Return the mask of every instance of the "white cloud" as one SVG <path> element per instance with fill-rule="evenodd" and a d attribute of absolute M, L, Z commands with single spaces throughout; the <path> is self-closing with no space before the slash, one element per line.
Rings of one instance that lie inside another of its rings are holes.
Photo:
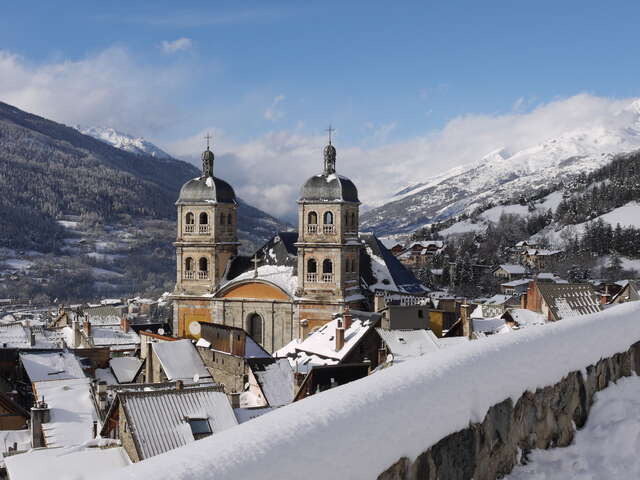
<path fill-rule="evenodd" d="M 285 97 L 282 93 L 274 98 L 271 104 L 265 111 L 263 115 L 265 119 L 272 121 L 276 121 L 283 117 L 284 113 L 280 110 L 277 109 L 278 105 L 283 101 L 284 101 Z"/>
<path fill-rule="evenodd" d="M 162 41 L 161 46 L 163 53 L 167 54 L 171 54 L 177 52 L 191 49 L 192 45 L 192 40 L 186 37 L 182 37 L 172 41 Z"/>
<path fill-rule="evenodd" d="M 631 100 L 614 100 L 581 94 L 541 105 L 525 113 L 514 112 L 495 115 L 469 114 L 452 119 L 442 130 L 427 133 L 409 140 L 368 148 L 344 145 L 336 142 L 338 171 L 354 180 L 359 190 L 360 200 L 367 205 L 378 204 L 407 185 L 433 177 L 454 167 L 480 160 L 485 155 L 499 148 L 515 151 L 533 146 L 571 130 L 598 126 L 619 127 L 629 123 L 631 118 L 619 112 Z M 322 149 L 326 141 L 325 135 L 310 136 L 299 129 L 275 131 L 246 143 L 235 142 L 232 134 L 220 131 L 216 145 L 216 172 L 233 184 L 239 196 L 269 213 L 294 219 L 299 188 L 308 177 L 322 170 Z M 202 133 L 188 139 L 165 147 L 180 156 L 198 156 L 202 148 Z M 392 125 L 378 126 L 371 124 L 372 129 L 383 127 L 389 130 Z"/>
<path fill-rule="evenodd" d="M 121 47 L 113 47 L 86 58 L 74 61 L 68 60 L 34 65 L 19 56 L 7 51 L 0 50 L 0 99 L 17 107 L 66 124 L 99 125 L 110 126 L 133 133 L 148 135 L 152 132 L 175 123 L 179 110 L 167 100 L 172 93 L 184 86 L 188 70 L 185 66 L 158 68 L 144 66 L 134 60 L 126 49 Z"/>

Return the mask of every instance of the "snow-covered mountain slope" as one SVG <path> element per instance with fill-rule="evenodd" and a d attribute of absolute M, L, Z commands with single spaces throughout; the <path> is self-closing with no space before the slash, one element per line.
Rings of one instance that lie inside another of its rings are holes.
<path fill-rule="evenodd" d="M 171 158 L 171 156 L 155 145 L 141 137 L 137 137 L 124 133 L 118 131 L 112 128 L 106 127 L 86 127 L 76 126 L 75 128 L 82 133 L 93 137 L 115 147 L 135 154 L 148 155 L 158 158 Z"/>
<path fill-rule="evenodd" d="M 545 142 L 513 152 L 505 148 L 496 150 L 464 166 L 457 167 L 426 182 L 418 183 L 400 191 L 385 204 L 369 211 L 362 215 L 361 229 L 383 235 L 407 233 L 434 222 L 441 221 L 463 212 L 470 212 L 486 201 L 500 202 L 550 186 L 577 174 L 590 172 L 609 162 L 613 155 L 640 149 L 640 101 L 636 100 L 619 111 L 619 121 L 612 125 L 602 125 L 556 133 Z M 415 172 L 418 178 L 422 172 Z"/>

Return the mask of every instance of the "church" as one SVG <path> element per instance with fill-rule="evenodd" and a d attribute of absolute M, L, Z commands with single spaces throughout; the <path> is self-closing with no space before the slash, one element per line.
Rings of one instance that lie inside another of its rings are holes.
<path fill-rule="evenodd" d="M 232 186 L 214 175 L 214 155 L 208 144 L 202 155 L 202 175 L 187 182 L 182 188 L 177 201 L 176 286 L 171 296 L 174 302 L 173 332 L 175 336 L 196 339 L 200 337 L 200 322 L 216 323 L 244 329 L 269 352 L 278 350 L 295 338 L 302 338 L 331 320 L 334 314 L 342 312 L 346 308 L 368 311 L 373 309 L 375 295 L 425 296 L 426 290 L 373 234 L 359 232 L 359 200 L 357 188 L 351 180 L 336 173 L 336 149 L 330 141 L 324 149 L 324 167 L 322 173 L 309 178 L 302 187 L 298 201 L 298 232 L 279 232 L 251 257 L 238 254 L 236 198 Z"/>

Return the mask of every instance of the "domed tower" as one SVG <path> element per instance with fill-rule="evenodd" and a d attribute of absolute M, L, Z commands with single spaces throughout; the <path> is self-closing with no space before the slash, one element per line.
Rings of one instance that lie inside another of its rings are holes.
<path fill-rule="evenodd" d="M 303 297 L 300 314 L 301 319 L 307 320 L 309 329 L 322 324 L 331 319 L 331 314 L 340 311 L 349 297 L 359 292 L 359 256 L 360 244 L 358 240 L 359 210 L 358 190 L 350 179 L 336 174 L 336 150 L 329 137 L 329 143 L 324 150 L 324 173 L 310 177 L 302 187 L 299 202 L 298 273 L 299 295 Z M 309 300 L 309 305 L 305 308 L 304 303 Z"/>
<path fill-rule="evenodd" d="M 216 290 L 230 258 L 237 255 L 237 204 L 233 188 L 226 182 L 213 175 L 214 155 L 207 142 L 207 148 L 202 155 L 202 175 L 185 183 L 181 189 L 177 203 L 177 238 L 175 243 L 177 262 L 177 278 L 175 294 L 198 295 L 209 294 Z"/>

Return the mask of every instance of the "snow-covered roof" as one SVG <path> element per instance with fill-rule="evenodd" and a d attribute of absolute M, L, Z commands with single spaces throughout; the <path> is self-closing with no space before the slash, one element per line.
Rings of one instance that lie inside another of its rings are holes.
<path fill-rule="evenodd" d="M 387 330 L 380 328 L 375 329 L 392 354 L 395 363 L 401 362 L 407 359 L 417 357 L 437 351 L 443 347 L 439 344 L 439 340 L 431 330 Z"/>
<path fill-rule="evenodd" d="M 502 283 L 501 286 L 509 288 L 510 287 L 515 287 L 526 284 L 527 284 L 534 280 L 529 278 L 525 278 L 523 279 L 513 280 L 508 282 Z"/>
<path fill-rule="evenodd" d="M 294 268 L 290 266 L 272 265 L 263 265 L 258 267 L 256 277 L 254 270 L 246 271 L 220 287 L 225 290 L 238 283 L 249 280 L 257 280 L 272 283 L 284 291 L 293 298 L 298 285 L 297 276 L 294 275 Z"/>
<path fill-rule="evenodd" d="M 135 357 L 116 357 L 111 359 L 109 363 L 112 370 L 118 383 L 130 383 L 134 381 L 136 375 L 139 371 L 143 361 Z"/>
<path fill-rule="evenodd" d="M 9 456 L 5 458 L 8 476 L 12 480 L 38 480 L 49 479 L 90 480 L 95 478 L 95 472 L 116 474 L 112 472 L 132 464 L 126 452 L 123 447 L 99 448 L 76 448 L 49 448 L 35 449 L 21 454 Z"/>
<path fill-rule="evenodd" d="M 524 274 L 526 273 L 526 269 L 521 265 L 515 264 L 501 264 L 495 269 L 501 269 L 512 275 L 517 274 Z"/>
<path fill-rule="evenodd" d="M 546 323 L 546 319 L 542 314 L 526 309 L 516 308 L 508 309 L 508 313 L 513 319 L 520 327 L 535 325 L 542 325 Z"/>
<path fill-rule="evenodd" d="M 80 363 L 74 354 L 67 352 L 54 352 L 50 353 L 20 353 L 20 359 L 31 382 L 33 382 L 85 378 L 85 376 Z"/>
<path fill-rule="evenodd" d="M 34 392 L 38 399 L 44 399 L 50 409 L 51 420 L 43 425 L 43 430 L 46 447 L 56 447 L 80 445 L 93 438 L 93 422 L 97 420 L 90 389 L 90 379 L 86 378 L 71 379 L 37 382 L 33 384 Z"/>
<path fill-rule="evenodd" d="M 119 327 L 112 328 L 108 327 L 91 327 L 91 337 L 95 346 L 97 347 L 104 346 L 109 346 L 113 350 L 124 350 L 134 348 L 140 344 L 140 337 L 134 330 L 130 329 L 126 332 Z"/>
<path fill-rule="evenodd" d="M 129 391 L 118 392 L 118 400 L 124 409 L 128 419 L 130 431 L 140 450 L 141 460 L 160 454 L 191 443 L 195 441 L 188 419 L 207 420 L 213 435 L 238 424 L 226 394 L 221 391 L 219 387 L 194 387 L 181 390 Z"/>
<path fill-rule="evenodd" d="M 576 316 L 580 316 L 601 311 L 602 307 L 599 302 L 598 298 L 591 284 L 570 284 L 538 283 L 537 286 L 545 302 L 554 316 L 557 320 Z"/>
<path fill-rule="evenodd" d="M 294 397 L 294 373 L 288 360 L 284 358 L 276 359 L 251 359 L 248 363 L 261 389 L 268 404 L 273 407 L 285 405 L 292 402 Z"/>
<path fill-rule="evenodd" d="M 172 381 L 181 380 L 187 383 L 199 383 L 194 381 L 196 375 L 201 379 L 211 380 L 211 376 L 206 368 L 202 359 L 191 341 L 186 339 L 169 342 L 158 342 L 152 344 L 153 351 L 159 360 L 168 379 Z"/>
<path fill-rule="evenodd" d="M 338 326 L 338 322 L 342 322 L 342 317 L 338 317 L 324 325 L 310 335 L 295 347 L 297 351 L 305 352 L 308 354 L 314 354 L 325 358 L 334 359 L 340 361 L 355 347 L 370 329 L 374 328 L 377 324 L 380 318 L 380 314 L 351 310 L 352 320 L 350 327 L 345 330 L 344 346 L 338 351 L 336 351 L 336 330 Z"/>
<path fill-rule="evenodd" d="M 43 349 L 50 349 L 59 348 L 63 345 L 62 338 L 59 331 L 44 328 L 40 326 L 33 326 L 27 327 L 21 322 L 8 323 L 0 324 L 0 348 L 17 348 L 26 349 L 30 348 Z M 34 334 L 34 345 L 31 345 L 30 334 Z"/>
<path fill-rule="evenodd" d="M 504 304 L 513 298 L 511 295 L 501 294 L 497 294 L 487 299 L 483 304 L 484 305 L 502 305 Z"/>
<path fill-rule="evenodd" d="M 496 333 L 505 326 L 505 321 L 501 318 L 496 317 L 492 318 L 476 318 L 472 319 L 473 325 L 473 331 L 488 334 Z"/>

